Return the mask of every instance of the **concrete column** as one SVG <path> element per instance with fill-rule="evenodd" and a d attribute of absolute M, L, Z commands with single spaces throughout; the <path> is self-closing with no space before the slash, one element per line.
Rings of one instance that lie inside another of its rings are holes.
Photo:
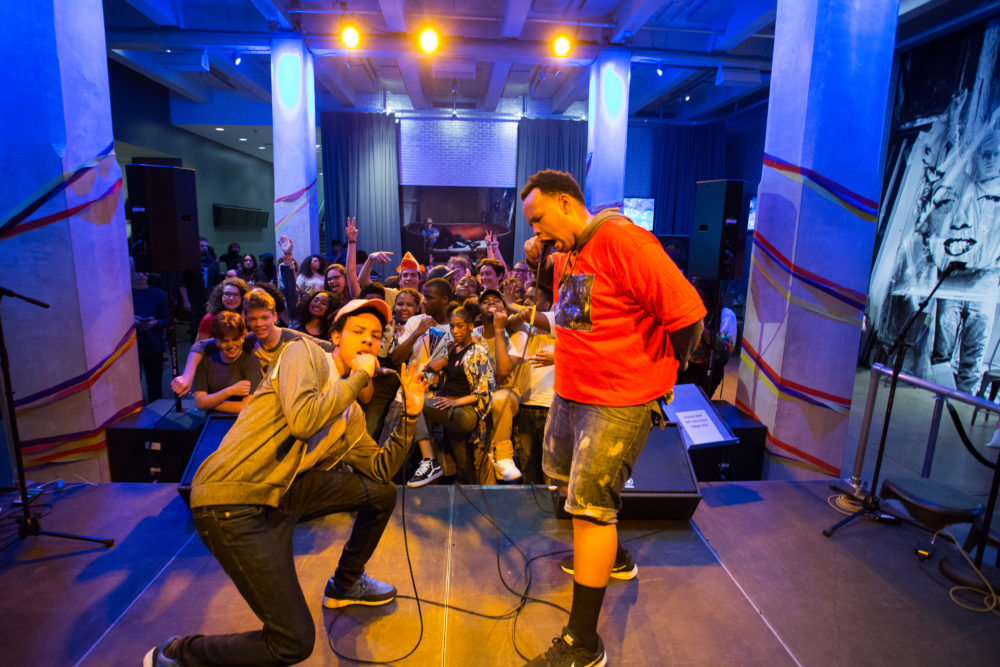
<path fill-rule="evenodd" d="M 628 107 L 631 55 L 627 49 L 604 49 L 591 66 L 589 91 L 587 169 L 584 190 L 585 197 L 592 214 L 607 208 L 621 207 L 624 199 L 626 144 L 628 125 Z"/>
<path fill-rule="evenodd" d="M 768 426 L 767 478 L 806 478 L 839 472 L 846 436 L 864 304 L 870 270 L 881 177 L 880 161 L 899 0 L 779 0 L 765 148 L 765 164 L 758 194 L 758 212 L 736 403 Z"/>
<path fill-rule="evenodd" d="M 296 258 L 300 260 L 311 253 L 325 253 L 328 249 L 319 247 L 317 159 L 316 138 L 315 87 L 313 57 L 304 41 L 297 38 L 281 38 L 272 40 L 271 63 L 275 212 L 275 239 L 285 234 L 294 240 Z"/>
<path fill-rule="evenodd" d="M 2 318 L 18 411 L 17 421 L 28 465 L 86 459 L 91 461 L 79 471 L 106 480 L 106 465 L 93 464 L 104 455 L 104 426 L 142 406 L 127 255 L 127 236 L 123 210 L 121 172 L 114 155 L 102 0 L 40 0 L 26 3 L 0 3 L 1 45 L 8 58 L 3 89 L 4 122 L 0 126 L 0 142 L 5 154 L 0 181 L 0 285 L 52 305 L 46 310 L 6 296 L 2 301 Z"/>

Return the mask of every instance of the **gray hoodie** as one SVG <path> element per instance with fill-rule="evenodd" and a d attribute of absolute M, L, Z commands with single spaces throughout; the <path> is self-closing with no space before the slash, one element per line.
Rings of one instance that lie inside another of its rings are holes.
<path fill-rule="evenodd" d="M 286 345 L 216 451 L 205 460 L 196 473 L 191 490 L 191 507 L 225 504 L 246 504 L 276 507 L 302 467 L 303 460 L 308 456 L 316 468 L 328 469 L 343 460 L 357 472 L 381 483 L 389 483 L 404 459 L 412 434 L 412 426 L 402 419 L 383 449 L 367 433 L 364 413 L 354 400 L 368 380 L 367 374 L 358 371 L 344 380 L 332 371 L 328 353 L 306 338 L 297 338 Z"/>

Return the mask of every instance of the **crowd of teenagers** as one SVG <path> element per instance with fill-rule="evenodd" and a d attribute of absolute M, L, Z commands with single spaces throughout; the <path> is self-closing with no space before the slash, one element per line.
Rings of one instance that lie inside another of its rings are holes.
<path fill-rule="evenodd" d="M 424 267 L 408 252 L 398 261 L 388 252 L 359 253 L 356 247 L 358 230 L 354 219 L 345 226 L 346 244 L 334 247 L 336 261 L 316 254 L 296 261 L 293 242 L 285 236 L 278 241 L 283 253 L 276 262 L 266 257 L 259 263 L 232 243 L 223 258 L 216 259 L 210 246 L 202 239 L 203 278 L 208 296 L 201 310 L 186 301 L 191 290 L 181 291 L 181 302 L 191 314 L 192 347 L 182 373 L 170 383 L 178 395 L 193 391 L 197 409 L 238 414 L 258 386 L 272 359 L 293 338 L 307 334 L 328 351 L 337 314 L 354 299 L 382 299 L 391 313 L 378 342 L 378 368 L 396 371 L 411 361 L 430 381 L 431 395 L 416 426 L 417 458 L 401 470 L 396 480 L 418 487 L 438 480 L 471 483 L 543 482 L 540 459 L 541 436 L 553 385 L 551 318 L 552 289 L 535 285 L 534 274 L 523 260 L 509 267 L 500 253 L 496 236 L 489 235 L 479 259 L 474 250 L 450 257 L 445 264 Z M 403 412 L 397 375 L 381 371 L 358 397 L 370 437 L 384 444 Z M 148 275 L 133 271 L 133 293 L 141 339 L 146 319 L 160 327 L 166 319 L 165 293 L 148 285 Z M 163 342 L 142 356 L 150 401 L 161 397 Z M 371 279 L 376 270 L 387 277 L 381 282 Z M 217 265 L 228 267 L 223 275 Z"/>
<path fill-rule="evenodd" d="M 569 623 L 532 665 L 605 665 L 607 657 L 596 627 L 609 579 L 634 579 L 638 567 L 616 538 L 620 494 L 679 371 L 707 376 L 731 347 L 735 331 L 712 336 L 703 333 L 704 300 L 669 259 L 655 238 L 612 209 L 591 217 L 578 184 L 568 173 L 543 171 L 531 177 L 521 193 L 525 218 L 535 234 L 524 246 L 524 260 L 507 267 L 494 236 L 488 236 L 485 257 L 451 256 L 444 265 L 422 266 L 409 252 L 397 261 L 389 252 L 372 252 L 358 265 L 356 220 L 348 219 L 340 263 L 313 255 L 296 262 L 292 240 L 282 236 L 273 279 L 229 248 L 238 266 L 211 288 L 185 367 L 170 383 L 179 396 L 193 390 L 198 408 L 239 413 L 227 436 L 197 470 L 189 499 L 198 534 L 263 623 L 263 630 L 227 635 L 172 637 L 148 652 L 143 665 L 290 664 L 304 660 L 314 648 L 315 626 L 295 573 L 292 538 L 295 523 L 337 512 L 355 512 L 353 529 L 322 595 L 325 608 L 387 604 L 396 598 L 396 588 L 364 571 L 393 512 L 399 482 L 415 488 L 431 483 L 555 483 L 566 491 L 565 510 L 573 516 L 574 553 L 559 564 L 575 580 Z M 375 265 L 395 274 L 381 282 L 371 280 Z M 203 243 L 203 260 L 205 277 L 215 261 Z"/>

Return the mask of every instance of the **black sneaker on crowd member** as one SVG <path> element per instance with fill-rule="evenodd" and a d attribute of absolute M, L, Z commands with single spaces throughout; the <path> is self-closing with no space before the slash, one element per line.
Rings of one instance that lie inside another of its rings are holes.
<path fill-rule="evenodd" d="M 436 460 L 432 458 L 423 458 L 406 486 L 413 488 L 423 486 L 437 479 L 442 476 L 443 470 Z"/>
<path fill-rule="evenodd" d="M 631 580 L 637 576 L 638 569 L 630 553 L 627 549 L 621 549 L 620 553 L 617 557 L 610 576 L 615 579 L 624 580 Z M 561 560 L 560 567 L 566 574 L 574 575 L 574 563 L 573 554 Z"/>
<path fill-rule="evenodd" d="M 345 591 L 338 588 L 331 577 L 326 586 L 323 601 L 324 607 L 332 609 L 353 605 L 377 606 L 387 604 L 395 598 L 397 591 L 393 585 L 377 580 L 364 573 L 351 588 Z"/>
<path fill-rule="evenodd" d="M 591 651 L 581 644 L 568 628 L 564 628 L 560 637 L 553 639 L 552 646 L 546 652 L 527 663 L 528 667 L 603 667 L 608 661 L 602 640 L 598 637 L 596 651 Z"/>

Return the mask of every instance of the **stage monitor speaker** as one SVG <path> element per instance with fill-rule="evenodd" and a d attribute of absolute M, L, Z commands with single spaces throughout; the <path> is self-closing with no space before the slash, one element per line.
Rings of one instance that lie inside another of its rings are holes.
<path fill-rule="evenodd" d="M 161 399 L 146 406 L 137 414 L 127 417 L 108 427 L 106 431 L 109 471 L 112 482 L 178 482 L 194 447 L 204 419 L 204 414 L 194 410 L 181 413 L 174 412 L 175 402 L 169 399 Z"/>
<path fill-rule="evenodd" d="M 216 451 L 236 419 L 236 415 L 220 414 L 212 414 L 206 420 L 180 479 L 178 491 L 186 504 L 190 505 L 190 494 L 192 481 L 198 469 L 207 457 Z"/>
<path fill-rule="evenodd" d="M 131 211 L 132 238 L 131 251 L 138 271 L 159 273 L 201 269 L 195 174 L 194 169 L 140 164 L 127 164 L 126 171 Z"/>
<path fill-rule="evenodd" d="M 654 426 L 622 492 L 622 508 L 618 515 L 620 519 L 666 520 L 689 520 L 702 498 L 690 459 L 676 424 L 668 423 L 664 429 Z M 569 517 L 562 507 L 566 496 L 558 495 L 556 501 L 557 515 L 563 518 Z"/>
<path fill-rule="evenodd" d="M 686 277 L 696 277 L 714 280 L 729 280 L 741 278 L 746 240 L 746 217 L 743 210 L 742 181 L 736 180 L 697 181 L 695 208 Z"/>
<path fill-rule="evenodd" d="M 689 454 L 697 479 L 702 482 L 711 481 L 748 481 L 761 479 L 765 452 L 766 426 L 744 413 L 736 407 L 724 401 L 713 401 L 713 405 L 720 416 L 739 441 L 734 444 L 724 444 L 689 449 Z"/>

